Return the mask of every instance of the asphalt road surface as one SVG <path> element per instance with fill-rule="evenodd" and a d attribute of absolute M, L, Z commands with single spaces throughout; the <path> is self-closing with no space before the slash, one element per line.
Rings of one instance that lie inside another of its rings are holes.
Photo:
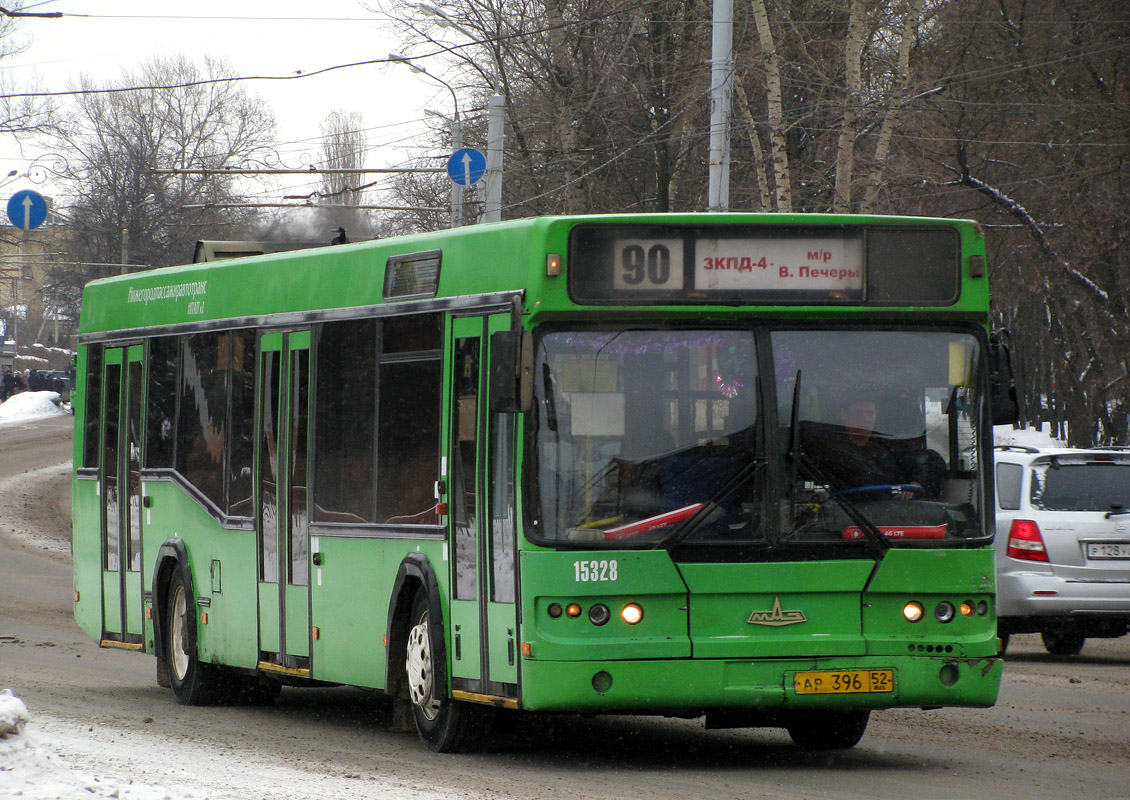
<path fill-rule="evenodd" d="M 1000 702 L 992 709 L 899 710 L 876 713 L 861 744 L 848 752 L 808 753 L 795 748 L 782 730 L 705 731 L 699 721 L 610 717 L 521 719 L 483 754 L 452 756 L 430 754 L 413 736 L 389 731 L 389 708 L 379 693 L 347 688 L 285 689 L 275 707 L 184 708 L 155 683 L 155 659 L 143 654 L 100 648 L 79 632 L 72 618 L 69 543 L 71 417 L 0 426 L 0 688 L 11 687 L 50 730 L 80 730 L 106 744 L 107 758 L 141 740 L 156 742 L 203 771 L 218 753 L 266 776 L 254 796 L 278 798 L 329 796 L 312 784 L 296 785 L 292 777 L 271 784 L 271 763 L 334 781 L 334 796 L 368 797 L 390 785 L 430 794 L 508 798 L 841 798 L 1073 798 L 1130 797 L 1130 639 L 1089 640 L 1081 656 L 1062 659 L 1045 654 L 1037 636 L 1013 637 Z"/>

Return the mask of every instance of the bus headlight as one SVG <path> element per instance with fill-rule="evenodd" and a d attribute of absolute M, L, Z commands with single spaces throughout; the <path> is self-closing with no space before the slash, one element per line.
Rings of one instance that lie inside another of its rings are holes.
<path fill-rule="evenodd" d="M 916 601 L 910 601 L 904 605 L 903 610 L 904 618 L 909 622 L 913 623 L 918 621 L 923 618 L 924 610 L 922 604 Z"/>
<path fill-rule="evenodd" d="M 622 619 L 629 625 L 636 625 L 642 620 L 644 613 L 642 607 L 635 603 L 629 603 L 622 609 L 621 614 Z"/>
<path fill-rule="evenodd" d="M 942 623 L 947 623 L 953 620 L 956 612 L 953 604 L 947 601 L 943 601 L 937 604 L 934 613 L 936 619 Z"/>

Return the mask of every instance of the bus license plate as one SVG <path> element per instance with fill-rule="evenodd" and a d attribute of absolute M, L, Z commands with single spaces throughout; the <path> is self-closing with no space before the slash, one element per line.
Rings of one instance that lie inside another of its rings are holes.
<path fill-rule="evenodd" d="M 893 691 L 893 670 L 883 669 L 881 670 L 845 670 L 797 672 L 794 677 L 794 686 L 796 694 L 835 694 L 858 693 L 880 693 Z"/>

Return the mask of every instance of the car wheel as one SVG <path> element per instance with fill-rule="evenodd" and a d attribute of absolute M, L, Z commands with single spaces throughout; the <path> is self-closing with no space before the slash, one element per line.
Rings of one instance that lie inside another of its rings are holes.
<path fill-rule="evenodd" d="M 1061 656 L 1075 655 L 1081 652 L 1085 642 L 1085 637 L 1080 633 L 1068 631 L 1070 632 L 1043 632 L 1042 637 L 1043 643 L 1048 653 Z"/>
<path fill-rule="evenodd" d="M 788 732 L 795 744 L 802 748 L 813 750 L 844 749 L 853 747 L 861 740 L 868 724 L 870 711 L 837 711 L 800 713 L 787 727 Z"/>

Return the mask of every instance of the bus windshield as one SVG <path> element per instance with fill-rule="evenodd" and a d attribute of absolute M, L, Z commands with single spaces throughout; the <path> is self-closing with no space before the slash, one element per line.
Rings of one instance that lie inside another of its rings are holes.
<path fill-rule="evenodd" d="M 765 335 L 768 347 L 759 348 L 754 330 L 698 329 L 547 332 L 538 343 L 535 378 L 534 433 L 536 498 L 532 539 L 588 547 L 616 547 L 732 544 L 770 548 L 813 547 L 849 552 L 902 545 L 931 546 L 984 537 L 978 433 L 982 412 L 979 339 L 966 332 L 835 329 L 776 330 Z"/>

